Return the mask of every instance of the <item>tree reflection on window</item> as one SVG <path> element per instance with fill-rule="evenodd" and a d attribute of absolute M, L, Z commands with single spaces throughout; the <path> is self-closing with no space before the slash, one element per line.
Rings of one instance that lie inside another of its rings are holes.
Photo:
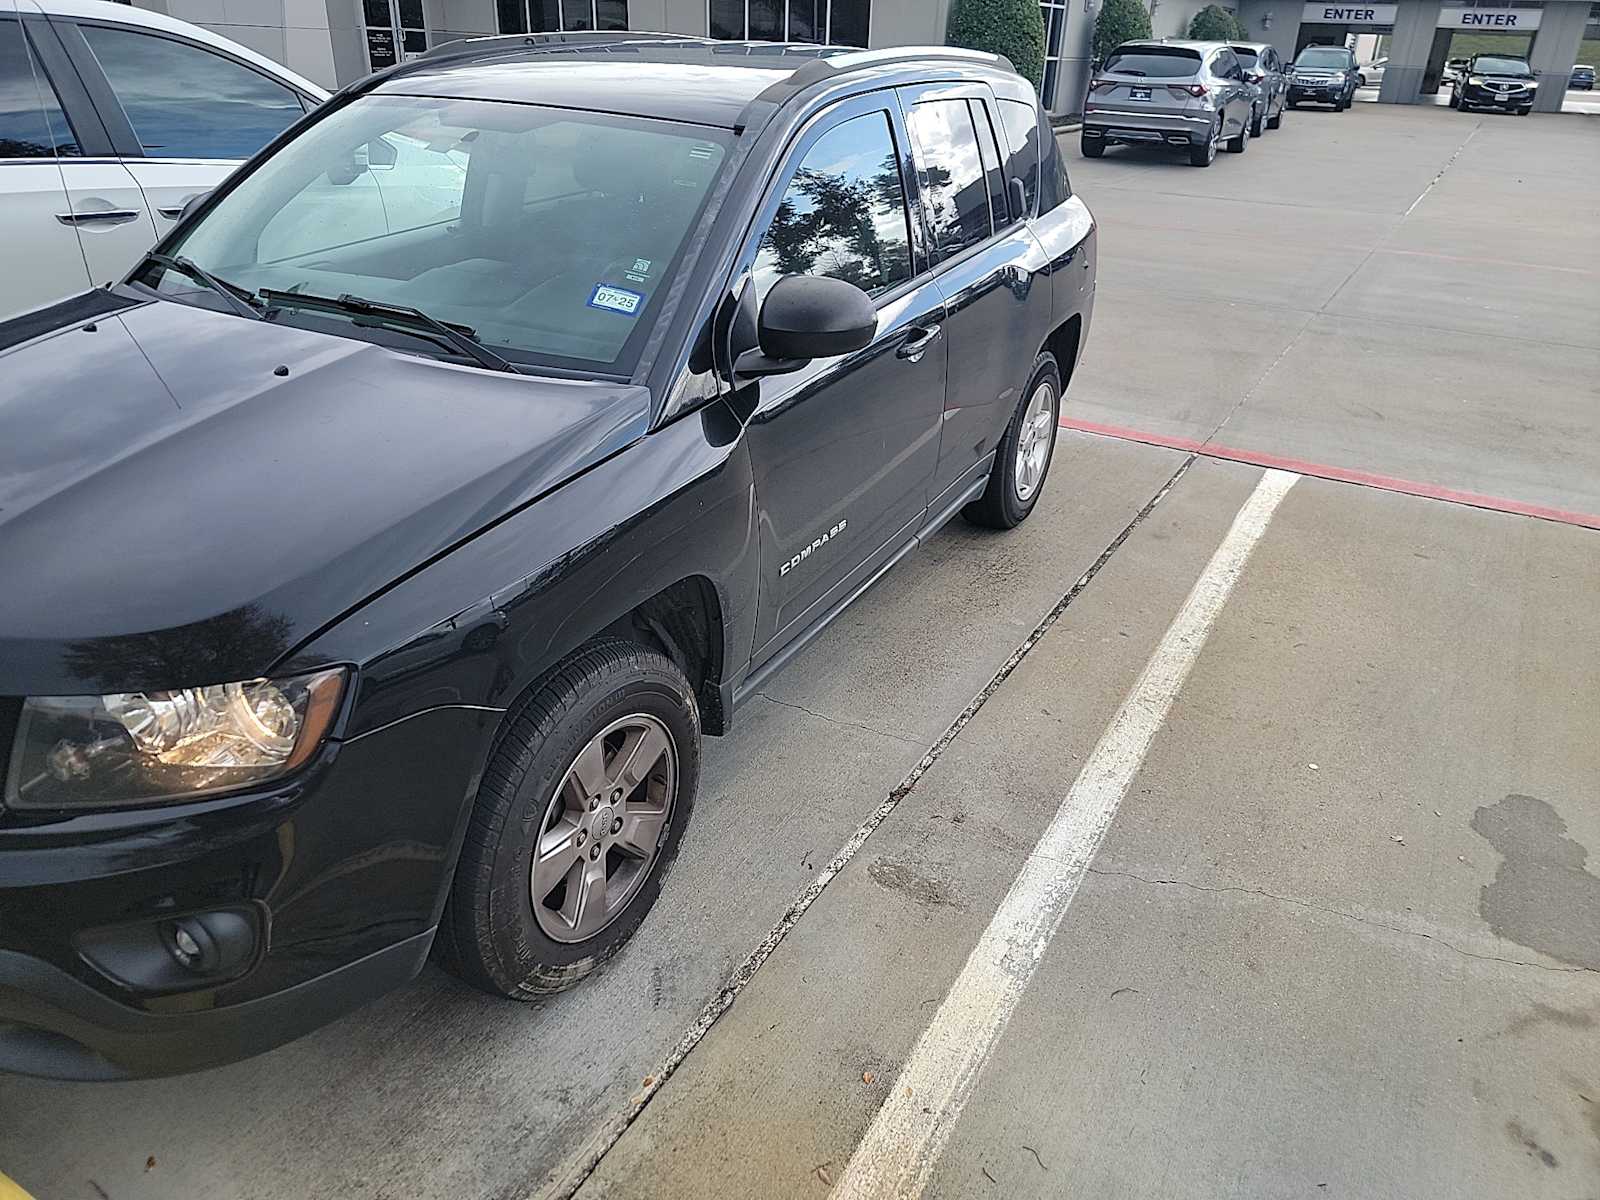
<path fill-rule="evenodd" d="M 760 296 L 785 275 L 818 275 L 844 280 L 875 296 L 912 277 L 904 189 L 886 115 L 878 113 L 849 120 L 824 135 L 811 149 L 795 173 L 764 237 L 753 272 Z"/>

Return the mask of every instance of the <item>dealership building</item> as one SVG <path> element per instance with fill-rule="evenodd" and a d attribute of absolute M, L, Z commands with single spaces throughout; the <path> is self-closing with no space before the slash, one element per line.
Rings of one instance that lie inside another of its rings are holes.
<path fill-rule="evenodd" d="M 874 47 L 942 42 L 951 0 L 131 0 L 135 5 L 210 27 L 329 87 L 339 86 L 447 40 L 501 33 L 592 30 L 654 30 L 738 40 L 828 42 Z M 1252 40 L 1273 43 L 1287 57 L 1309 44 L 1344 44 L 1361 34 L 1389 34 L 1388 60 L 1378 97 L 1383 103 L 1417 103 L 1437 92 L 1453 33 L 1504 34 L 1509 52 L 1520 52 L 1532 37 L 1530 60 L 1541 83 L 1536 108 L 1557 111 L 1584 35 L 1600 37 L 1600 5 L 1586 0 L 1413 0 L 1367 4 L 1310 3 L 1291 0 L 1234 0 L 1230 5 Z M 1053 114 L 1080 112 L 1088 80 L 1093 26 L 1101 0 L 1040 0 L 1047 33 L 1047 63 L 1041 94 Z M 1208 0 L 1148 0 L 1155 37 L 1182 37 L 1192 17 Z"/>

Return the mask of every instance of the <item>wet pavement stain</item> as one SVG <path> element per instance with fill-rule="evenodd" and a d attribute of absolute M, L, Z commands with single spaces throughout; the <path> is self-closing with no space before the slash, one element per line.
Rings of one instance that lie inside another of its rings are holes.
<path fill-rule="evenodd" d="M 1600 1020 L 1600 1007 L 1580 1010 L 1568 1010 L 1536 1002 L 1529 1011 L 1518 1016 L 1505 1027 L 1504 1034 L 1517 1035 L 1538 1027 L 1548 1025 L 1577 1030 L 1593 1028 Z"/>
<path fill-rule="evenodd" d="M 1501 937 L 1571 965 L 1600 971 L 1600 878 L 1586 870 L 1588 851 L 1578 842 L 1566 836 L 1567 825 L 1550 803 L 1528 796 L 1513 793 L 1495 804 L 1478 808 L 1470 824 L 1502 856 L 1494 880 L 1480 889 L 1479 912 L 1492 931 Z"/>
<path fill-rule="evenodd" d="M 1541 1146 L 1534 1135 L 1515 1119 L 1507 1120 L 1505 1128 L 1508 1135 L 1529 1157 L 1536 1159 L 1546 1167 L 1553 1168 L 1558 1167 L 1558 1160 L 1550 1151 Z"/>
<path fill-rule="evenodd" d="M 879 857 L 869 865 L 867 873 L 874 882 L 885 888 L 900 892 L 921 903 L 929 905 L 951 905 L 955 903 L 955 897 L 947 881 L 928 876 L 907 863 Z"/>

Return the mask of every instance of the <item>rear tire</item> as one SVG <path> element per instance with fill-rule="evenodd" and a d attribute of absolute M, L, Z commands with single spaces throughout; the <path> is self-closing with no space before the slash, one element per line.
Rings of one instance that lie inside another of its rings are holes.
<path fill-rule="evenodd" d="M 1058 429 L 1062 391 L 1060 368 L 1054 355 L 1047 351 L 1040 354 L 1001 442 L 983 495 L 963 508 L 963 517 L 977 525 L 1002 530 L 1014 528 L 1029 516 L 1042 493 L 1051 462 Z"/>
<path fill-rule="evenodd" d="M 700 721 L 693 687 L 667 656 L 625 639 L 605 638 L 588 643 L 536 685 L 507 717 L 482 779 L 435 945 L 446 967 L 464 980 L 491 994 L 526 1002 L 573 986 L 600 967 L 636 932 L 659 893 L 663 877 L 675 858 L 692 809 L 700 767 Z M 537 897 L 552 870 L 563 880 L 558 890 Z M 588 897 L 597 899 L 593 932 L 585 932 Z M 535 868 L 534 857 L 543 845 L 548 866 Z M 593 804 L 576 792 L 596 790 Z M 591 890 L 596 871 L 602 885 Z"/>
<path fill-rule="evenodd" d="M 1189 161 L 1191 166 L 1203 168 L 1209 167 L 1215 159 L 1217 152 L 1217 142 L 1219 134 L 1219 128 L 1214 125 L 1206 141 L 1198 145 L 1191 143 L 1189 150 Z"/>
<path fill-rule="evenodd" d="M 1093 158 L 1099 158 L 1103 156 L 1105 149 L 1105 142 L 1101 139 L 1090 139 L 1084 136 L 1080 141 L 1080 149 L 1084 157 Z"/>

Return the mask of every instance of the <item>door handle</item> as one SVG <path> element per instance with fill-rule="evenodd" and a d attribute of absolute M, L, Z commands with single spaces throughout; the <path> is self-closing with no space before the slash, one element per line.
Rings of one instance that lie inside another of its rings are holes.
<path fill-rule="evenodd" d="M 56 218 L 61 224 L 73 226 L 101 223 L 116 225 L 138 220 L 142 215 L 141 211 L 126 209 L 111 209 L 95 211 L 78 211 L 54 214 Z"/>
<path fill-rule="evenodd" d="M 898 358 L 915 362 L 919 360 L 927 350 L 942 334 L 942 326 L 934 325 L 929 327 L 913 327 L 913 336 L 900 346 L 896 352 Z"/>
<path fill-rule="evenodd" d="M 171 220 L 177 220 L 182 214 L 185 205 L 175 205 L 171 206 L 158 206 L 157 211 L 162 217 Z"/>

